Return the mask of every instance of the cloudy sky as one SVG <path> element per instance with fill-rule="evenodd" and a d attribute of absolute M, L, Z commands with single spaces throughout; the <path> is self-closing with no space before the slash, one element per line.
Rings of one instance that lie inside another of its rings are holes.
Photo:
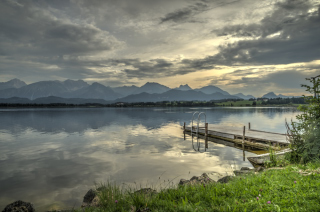
<path fill-rule="evenodd" d="M 158 0 L 57 0 L 53 1 L 37 0 L 0 0 L 0 82 L 18 78 L 28 83 L 45 80 L 83 79 L 88 82 L 99 82 L 107 86 L 135 85 L 140 86 L 147 82 L 157 82 L 172 88 L 188 83 L 193 89 L 209 85 L 215 85 L 231 93 L 241 92 L 258 96 L 270 91 L 287 95 L 297 95 L 305 92 L 299 85 L 306 82 L 303 78 L 320 75 L 320 0 Z"/>

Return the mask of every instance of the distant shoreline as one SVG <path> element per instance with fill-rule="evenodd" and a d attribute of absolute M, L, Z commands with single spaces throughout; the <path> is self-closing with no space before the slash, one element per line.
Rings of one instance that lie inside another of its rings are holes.
<path fill-rule="evenodd" d="M 75 105 L 53 104 L 34 104 L 30 105 L 22 104 L 0 104 L 0 109 L 5 109 L 26 108 L 139 108 L 154 108 L 159 107 L 163 108 L 182 107 L 223 107 L 227 108 L 232 107 L 249 107 L 253 108 L 274 107 L 289 107 L 296 108 L 300 105 L 291 104 L 275 105 L 239 105 L 229 106 L 215 105 L 146 105 L 132 104 L 123 106 L 113 105 L 101 105 L 93 104 Z"/>
<path fill-rule="evenodd" d="M 302 104 L 306 104 L 305 99 L 303 98 L 280 98 L 268 99 L 262 98 L 245 100 L 243 99 L 220 99 L 207 101 L 205 100 L 175 100 L 171 101 L 167 100 L 157 101 L 148 100 L 134 101 L 119 101 L 115 100 L 111 101 L 107 101 L 103 99 L 93 99 L 71 98 L 69 99 L 51 96 L 52 97 L 47 97 L 39 98 L 32 100 L 26 98 L 12 97 L 14 98 L 2 99 L 0 97 L 0 108 L 84 108 L 82 107 L 89 108 L 114 107 L 112 108 L 120 107 L 124 108 L 125 107 L 297 107 Z M 185 98 L 183 97 L 176 97 L 179 98 Z"/>

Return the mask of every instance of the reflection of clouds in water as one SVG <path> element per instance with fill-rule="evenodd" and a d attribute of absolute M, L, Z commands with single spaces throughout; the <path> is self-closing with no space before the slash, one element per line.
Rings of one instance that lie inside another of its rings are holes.
<path fill-rule="evenodd" d="M 172 158 L 180 158 L 186 155 L 186 154 L 181 151 L 181 150 L 176 147 L 172 147 L 174 148 L 171 148 L 171 150 L 165 152 L 163 155 L 164 156 Z"/>
<path fill-rule="evenodd" d="M 83 136 L 86 140 L 91 141 L 90 145 L 93 146 L 102 146 L 107 149 L 112 150 L 116 150 L 114 149 L 120 150 L 120 149 L 124 150 L 126 142 L 128 139 L 128 135 L 127 128 L 122 126 L 115 125 L 111 125 L 108 127 L 101 128 L 98 130 L 88 130 L 84 132 Z"/>
<path fill-rule="evenodd" d="M 22 156 L 29 159 L 36 158 L 41 154 L 53 149 L 60 149 L 62 145 L 60 142 L 68 136 L 62 132 L 61 135 L 57 135 L 48 139 L 48 135 L 42 134 L 36 134 L 29 130 L 26 130 L 26 136 L 23 136 L 23 138 L 18 137 L 13 139 L 9 142 L 6 143 L 1 149 L 1 153 L 5 153 L 9 155 L 9 160 Z M 11 136 L 9 136 L 5 136 L 1 138 L 9 137 Z"/>
<path fill-rule="evenodd" d="M 180 137 L 181 132 L 182 134 L 182 129 L 179 123 L 166 123 L 166 124 L 159 126 L 160 127 L 156 129 L 152 128 L 149 129 L 143 125 L 139 124 L 140 125 L 130 126 L 129 126 L 126 128 L 130 134 L 137 136 L 145 135 L 146 136 L 161 136 L 160 139 L 164 139 L 167 136 L 173 136 L 177 137 L 178 136 Z"/>
<path fill-rule="evenodd" d="M 38 207 L 42 205 L 49 204 L 54 201 L 63 202 L 67 202 L 69 207 L 73 205 L 76 201 L 77 206 L 89 186 L 92 186 L 95 179 L 102 179 L 101 175 L 104 175 L 107 171 L 112 173 L 115 168 L 113 164 L 111 154 L 107 159 L 98 154 L 96 157 L 87 157 L 87 154 L 82 155 L 70 148 L 66 150 L 57 149 L 47 150 L 46 152 L 40 153 L 34 158 L 24 155 L 26 153 L 22 151 L 19 153 L 20 157 L 11 158 L 9 165 L 1 164 L 2 169 L 0 171 L 1 181 L 1 193 L 5 194 L 11 201 L 22 198 L 26 201 L 30 200 L 32 202 Z M 75 196 L 69 196 L 72 192 L 78 194 Z M 7 201 L 3 202 L 1 197 L 1 205 L 9 202 Z M 82 188 L 78 192 L 76 192 L 76 188 Z M 65 200 L 63 196 L 68 196 Z M 26 193 L 28 194 L 26 200 Z"/>
<path fill-rule="evenodd" d="M 281 108 L 261 108 L 251 113 L 245 113 L 231 114 L 223 119 L 220 124 L 224 126 L 242 127 L 244 126 L 248 127 L 248 123 L 251 122 L 251 128 L 254 129 L 268 131 L 283 133 L 286 132 L 285 123 L 285 119 L 289 120 L 296 120 L 295 116 L 299 114 L 298 110 L 294 112 L 290 109 L 286 108 L 281 109 Z"/>
<path fill-rule="evenodd" d="M 170 126 L 165 126 L 158 133 L 155 129 L 149 130 L 142 126 L 137 127 L 133 126 L 128 127 L 124 126 L 111 125 L 110 127 L 97 130 L 87 130 L 82 135 L 76 134 L 58 133 L 54 135 L 50 134 L 43 134 L 33 131 L 26 130 L 23 136 L 15 137 L 15 141 L 6 146 L 6 149 L 1 149 L 1 153 L 6 152 L 10 153 L 10 157 L 3 158 L 3 162 L 10 161 L 10 166 L 2 166 L 0 173 L 1 184 L 11 185 L 3 187 L 2 192 L 6 193 L 10 200 L 1 198 L 1 202 L 7 203 L 18 198 L 21 191 L 17 193 L 14 191 L 19 190 L 30 191 L 29 198 L 39 207 L 42 205 L 50 204 L 54 201 L 63 202 L 70 206 L 75 202 L 79 202 L 86 191 L 87 187 L 92 186 L 94 181 L 101 182 L 107 181 L 111 176 L 115 175 L 122 170 L 128 178 L 129 182 L 133 180 L 127 170 L 130 170 L 130 166 L 137 168 L 131 172 L 147 169 L 146 177 L 150 179 L 150 173 L 158 162 L 162 167 L 166 159 L 156 155 L 150 157 L 151 153 L 163 151 L 161 141 L 158 141 L 157 145 L 153 145 L 154 141 L 149 138 L 156 138 L 169 129 L 165 139 L 170 138 L 168 134 L 172 134 Z M 12 181 L 17 185 L 26 184 L 22 187 L 12 189 Z M 64 200 L 63 197 L 71 194 L 76 192 L 77 196 L 70 196 Z M 122 154 L 125 149 L 129 155 L 117 154 L 119 150 Z M 146 164 L 146 159 L 153 161 L 150 165 Z M 131 154 L 140 156 L 135 159 L 131 158 Z M 6 134 L 5 138 L 12 139 L 11 135 Z M 138 173 L 136 181 L 140 180 L 141 177 Z M 41 203 L 36 196 L 42 196 Z M 138 138 L 133 138 L 131 134 L 136 134 Z M 79 189 L 79 185 L 84 185 L 83 189 Z M 140 145 L 141 141 L 145 146 L 135 146 Z"/>

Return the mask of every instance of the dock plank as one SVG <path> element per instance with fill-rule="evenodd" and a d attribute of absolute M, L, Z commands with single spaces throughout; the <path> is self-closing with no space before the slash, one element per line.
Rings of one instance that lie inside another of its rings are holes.
<path fill-rule="evenodd" d="M 289 143 L 286 138 L 286 135 L 270 133 L 261 131 L 249 130 L 246 129 L 245 134 L 246 137 L 249 138 L 276 142 L 285 144 L 289 144 Z M 243 132 L 243 128 L 241 127 L 222 126 L 220 125 L 209 124 L 208 127 L 208 131 L 214 131 L 222 133 L 234 135 L 240 137 L 242 137 Z"/>

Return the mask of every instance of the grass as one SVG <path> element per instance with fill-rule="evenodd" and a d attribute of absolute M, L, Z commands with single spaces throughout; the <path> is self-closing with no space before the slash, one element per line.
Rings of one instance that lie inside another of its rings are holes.
<path fill-rule="evenodd" d="M 320 211 L 320 163 L 311 163 L 306 165 L 289 165 L 281 169 L 269 169 L 261 173 L 245 175 L 236 177 L 226 184 L 216 183 L 204 185 L 184 186 L 177 186 L 161 190 L 159 193 L 151 195 L 133 193 L 132 189 L 121 187 L 108 183 L 100 188 L 99 196 L 101 200 L 101 208 L 85 208 L 85 211 L 163 211 L 167 212 L 174 211 L 270 211 Z"/>

